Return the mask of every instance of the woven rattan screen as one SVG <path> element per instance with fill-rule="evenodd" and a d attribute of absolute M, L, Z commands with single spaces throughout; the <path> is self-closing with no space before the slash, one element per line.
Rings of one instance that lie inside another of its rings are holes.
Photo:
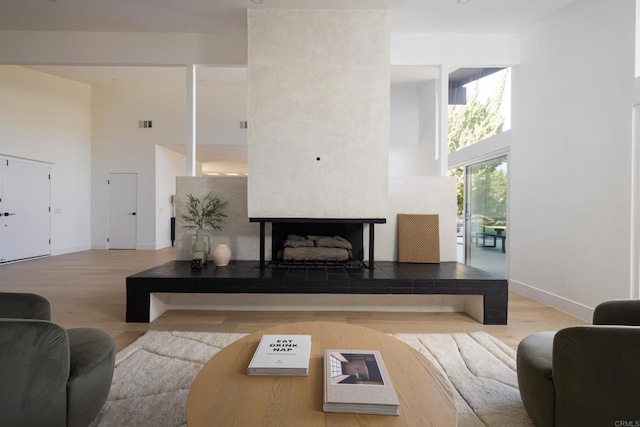
<path fill-rule="evenodd" d="M 440 263 L 439 235 L 439 219 L 437 214 L 432 215 L 414 214 L 398 214 L 398 261 L 408 263 Z"/>

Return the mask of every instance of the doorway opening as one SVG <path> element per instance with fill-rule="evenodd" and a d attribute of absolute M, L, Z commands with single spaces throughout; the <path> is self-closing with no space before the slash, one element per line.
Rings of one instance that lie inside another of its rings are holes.
<path fill-rule="evenodd" d="M 459 215 L 458 228 L 458 261 L 497 275 L 501 277 L 506 277 L 506 256 L 508 249 L 507 205 L 507 156 L 504 155 L 493 159 L 469 165 L 463 168 L 464 179 L 459 182 L 459 191 L 463 196 L 463 208 Z"/>

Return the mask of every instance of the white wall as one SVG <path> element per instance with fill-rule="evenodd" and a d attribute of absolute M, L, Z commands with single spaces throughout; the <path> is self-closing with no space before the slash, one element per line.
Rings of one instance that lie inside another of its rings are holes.
<path fill-rule="evenodd" d="M 419 128 L 420 136 L 420 145 L 423 152 L 421 159 L 423 159 L 423 164 L 422 175 L 431 176 L 437 176 L 437 170 L 436 152 L 437 136 L 438 106 L 437 100 L 438 96 L 438 81 L 433 80 L 423 85 L 420 89 L 420 124 Z"/>
<path fill-rule="evenodd" d="M 156 173 L 156 236 L 155 240 L 157 249 L 171 246 L 171 235 L 170 230 L 171 218 L 174 213 L 174 207 L 172 200 L 176 194 L 176 177 L 186 175 L 186 158 L 185 156 L 160 146 L 156 146 L 156 165 L 155 169 Z"/>
<path fill-rule="evenodd" d="M 387 12 L 378 10 L 302 10 L 248 9 L 249 38 L 248 67 L 249 94 L 248 115 L 249 216 L 254 217 L 345 218 L 384 218 L 387 206 L 390 72 L 389 59 L 389 18 Z"/>
<path fill-rule="evenodd" d="M 419 87 L 391 87 L 391 111 L 389 153 L 389 176 L 393 177 L 406 176 L 436 176 L 435 150 L 436 136 L 436 81 L 433 80 Z"/>
<path fill-rule="evenodd" d="M 0 145 L 0 154 L 51 163 L 51 251 L 53 255 L 89 249 L 90 245 L 91 107 L 91 91 L 90 86 L 16 66 L 0 66 Z"/>
<path fill-rule="evenodd" d="M 390 95 L 390 139 L 389 143 L 393 145 L 411 145 L 416 146 L 419 142 L 420 106 L 420 93 L 419 88 L 410 86 L 409 87 L 401 86 L 393 87 L 392 85 Z"/>
<path fill-rule="evenodd" d="M 170 209 L 166 195 L 175 194 L 175 177 L 186 173 L 186 157 L 156 146 L 184 146 L 186 139 L 186 88 L 181 86 L 114 85 L 94 86 L 93 91 L 93 137 L 92 210 L 92 244 L 94 248 L 106 248 L 108 203 L 106 181 L 108 173 L 138 173 L 138 221 L 137 249 L 154 249 L 170 245 L 169 227 Z M 246 131 L 239 129 L 238 120 L 246 117 L 246 88 L 227 88 L 203 87 L 198 89 L 197 103 L 200 108 L 197 119 L 198 144 L 242 144 L 246 139 Z M 152 120 L 153 128 L 142 129 L 138 127 L 138 120 Z M 202 164 L 197 162 L 197 174 L 201 176 Z"/>
<path fill-rule="evenodd" d="M 375 226 L 375 259 L 382 261 L 398 261 L 397 234 L 397 215 L 401 213 L 406 214 L 439 214 L 440 250 L 440 261 L 445 262 L 456 262 L 456 183 L 455 178 L 430 176 L 415 176 L 413 177 L 391 177 L 389 181 L 389 204 L 386 224 Z"/>
<path fill-rule="evenodd" d="M 92 131 L 92 247 L 105 249 L 108 229 L 107 216 L 108 201 L 106 180 L 109 173 L 138 173 L 138 206 L 137 249 L 156 249 L 156 145 L 163 144 L 184 143 L 186 136 L 185 114 L 186 92 L 183 87 L 135 86 L 114 86 L 97 86 L 93 88 Z M 138 128 L 138 120 L 152 120 L 153 128 Z"/>
<path fill-rule="evenodd" d="M 419 33 L 391 33 L 391 64 L 414 65 L 464 65 L 468 66 L 486 64 L 501 65 L 508 65 L 520 63 L 520 34 L 468 34 L 446 33 L 435 34 Z"/>
<path fill-rule="evenodd" d="M 607 1 L 587 0 L 574 3 L 522 34 L 522 65 L 513 68 L 513 121 L 510 166 L 510 273 L 512 288 L 583 317 L 590 317 L 590 309 L 603 300 L 630 297 L 632 264 L 630 242 L 634 237 L 631 230 L 632 136 L 632 103 L 634 87 L 634 0 L 617 1 L 614 7 Z"/>
<path fill-rule="evenodd" d="M 247 90 L 246 86 L 230 86 L 226 87 L 212 86 L 197 87 L 197 144 L 226 145 L 247 145 L 247 129 L 240 129 L 240 121 L 247 121 Z"/>

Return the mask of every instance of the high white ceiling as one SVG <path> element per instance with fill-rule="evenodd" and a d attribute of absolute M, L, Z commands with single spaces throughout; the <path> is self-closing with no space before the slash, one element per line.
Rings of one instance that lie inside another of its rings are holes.
<path fill-rule="evenodd" d="M 86 31 L 129 32 L 246 32 L 246 8 L 338 9 L 389 9 L 391 16 L 391 28 L 393 32 L 482 32 L 486 33 L 519 32 L 537 20 L 576 0 L 17 0 L 16 0 L 0 0 L 0 30 Z"/>

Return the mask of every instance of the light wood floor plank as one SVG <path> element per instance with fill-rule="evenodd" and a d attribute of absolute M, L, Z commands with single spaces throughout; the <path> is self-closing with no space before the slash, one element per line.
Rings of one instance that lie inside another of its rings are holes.
<path fill-rule="evenodd" d="M 464 313 L 420 313 L 288 311 L 284 312 L 262 311 L 191 311 L 183 310 L 169 311 L 150 324 L 125 322 L 126 287 L 125 277 L 174 259 L 174 248 L 167 248 L 156 251 L 117 251 L 95 250 L 33 260 L 0 266 L 0 292 L 32 292 L 46 297 L 52 304 L 52 320 L 66 327 L 94 327 L 102 329 L 113 337 L 119 351 L 149 330 L 171 330 L 225 332 L 252 332 L 287 322 L 312 321 L 316 320 L 342 322 L 369 327 L 387 333 L 445 333 L 486 331 L 514 348 L 525 337 L 531 333 L 548 330 L 553 331 L 585 322 L 510 291 L 508 325 L 482 325 Z"/>

